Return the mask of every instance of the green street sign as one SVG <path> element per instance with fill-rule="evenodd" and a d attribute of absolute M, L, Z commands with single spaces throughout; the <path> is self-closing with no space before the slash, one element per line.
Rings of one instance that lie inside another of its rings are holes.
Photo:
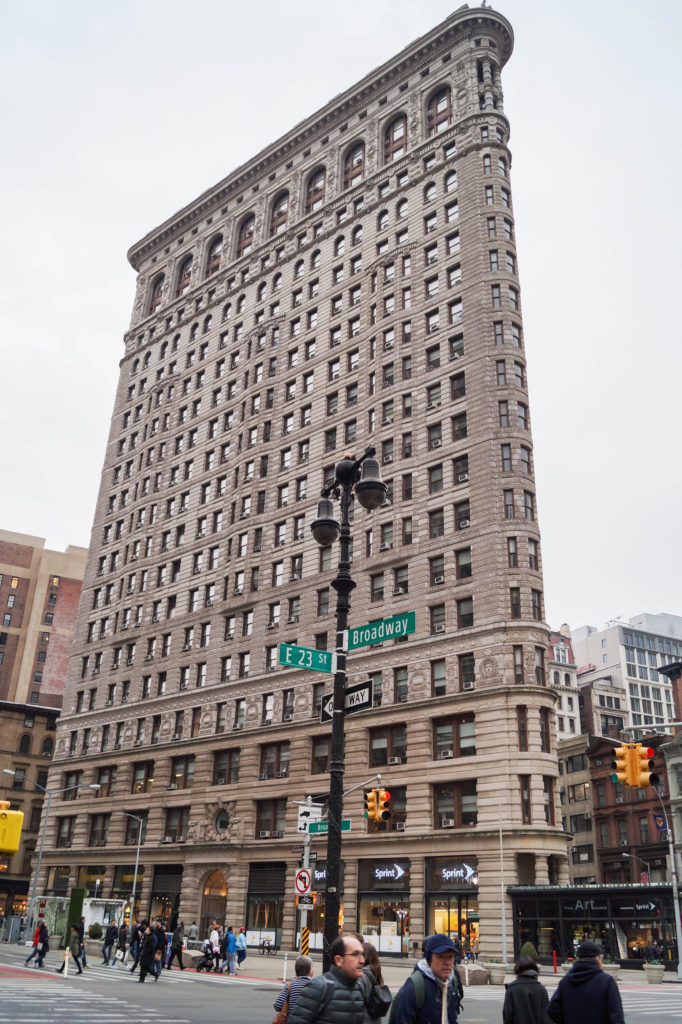
<path fill-rule="evenodd" d="M 316 822 L 312 821 L 308 824 L 309 834 L 328 834 L 328 821 L 320 821 Z M 351 819 L 342 819 L 341 824 L 341 832 L 349 832 L 351 829 Z"/>
<path fill-rule="evenodd" d="M 346 631 L 347 641 L 347 650 L 353 650 L 365 646 L 382 642 L 386 640 L 400 638 L 416 631 L 416 614 L 413 610 L 388 619 L 380 620 L 358 627 L 350 628 Z"/>
<path fill-rule="evenodd" d="M 336 655 L 332 652 L 302 647 L 290 644 L 279 644 L 279 665 L 294 667 L 329 674 L 333 674 L 335 670 Z"/>

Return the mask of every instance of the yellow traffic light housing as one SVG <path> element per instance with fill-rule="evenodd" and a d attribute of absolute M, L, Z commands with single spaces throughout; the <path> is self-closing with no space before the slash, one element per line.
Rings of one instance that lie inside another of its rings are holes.
<path fill-rule="evenodd" d="M 24 814 L 20 811 L 14 811 L 10 810 L 10 803 L 6 801 L 0 801 L 0 854 L 12 855 L 18 852 L 20 843 Z"/>
<path fill-rule="evenodd" d="M 390 800 L 390 792 L 383 789 L 377 790 L 378 797 L 377 802 L 376 821 L 388 821 L 391 817 L 391 812 L 388 805 Z"/>
<path fill-rule="evenodd" d="M 635 770 L 635 780 L 634 784 L 639 788 L 643 788 L 657 785 L 659 781 L 659 776 L 655 771 L 655 763 L 653 760 L 655 753 L 654 749 L 650 747 L 645 747 L 640 743 L 636 743 L 634 754 Z"/>
<path fill-rule="evenodd" d="M 611 766 L 614 770 L 611 776 L 612 782 L 630 786 L 636 786 L 636 776 L 635 751 L 634 746 L 624 744 L 614 749 L 614 758 L 611 763 Z"/>
<path fill-rule="evenodd" d="M 377 817 L 378 809 L 378 795 L 381 790 L 373 789 L 372 790 L 366 791 L 364 795 L 365 811 L 365 816 L 368 820 L 373 821 L 381 820 Z"/>

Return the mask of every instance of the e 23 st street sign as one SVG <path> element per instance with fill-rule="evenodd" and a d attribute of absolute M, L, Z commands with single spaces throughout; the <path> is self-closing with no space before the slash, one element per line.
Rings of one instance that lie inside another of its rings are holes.
<path fill-rule="evenodd" d="M 336 653 L 323 650 L 311 649 L 290 644 L 279 644 L 279 664 L 333 675 L 336 669 Z"/>

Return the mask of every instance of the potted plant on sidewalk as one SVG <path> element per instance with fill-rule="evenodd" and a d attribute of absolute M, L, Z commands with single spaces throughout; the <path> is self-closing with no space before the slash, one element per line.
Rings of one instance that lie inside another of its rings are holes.
<path fill-rule="evenodd" d="M 615 962 L 609 958 L 604 958 L 602 964 L 602 968 L 604 972 L 612 976 L 616 981 L 619 978 L 620 964 Z"/>
<path fill-rule="evenodd" d="M 665 970 L 665 965 L 659 960 L 653 959 L 644 963 L 644 971 L 648 984 L 660 984 L 662 983 Z"/>
<path fill-rule="evenodd" d="M 507 971 L 507 965 L 499 958 L 495 957 L 491 957 L 484 960 L 484 965 L 489 974 L 489 983 L 492 985 L 503 985 Z"/>

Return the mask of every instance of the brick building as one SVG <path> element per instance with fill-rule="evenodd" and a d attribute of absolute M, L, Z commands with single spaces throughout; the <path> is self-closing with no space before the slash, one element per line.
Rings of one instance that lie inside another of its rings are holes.
<path fill-rule="evenodd" d="M 14 856 L 0 855 L 0 914 L 24 913 L 31 867 L 31 856 L 36 846 L 43 798 L 33 783 L 46 787 L 47 769 L 54 748 L 55 730 L 66 679 L 68 659 L 75 628 L 87 549 L 70 546 L 63 552 L 45 550 L 43 539 L 0 530 L 0 745 L 0 800 L 9 800 L 12 808 L 22 810 L 25 816 L 20 849 Z M 13 777 L 2 773 L 4 768 L 16 772 Z"/>
<path fill-rule="evenodd" d="M 299 856 L 294 800 L 327 794 L 330 735 L 319 714 L 330 679 L 277 666 L 280 641 L 327 649 L 334 643 L 334 549 L 319 550 L 309 533 L 320 489 L 344 453 L 375 444 L 389 490 L 385 508 L 354 517 L 352 626 L 415 609 L 416 633 L 349 656 L 349 683 L 372 678 L 374 708 L 347 721 L 346 776 L 349 788 L 379 771 L 392 796 L 393 817 L 387 825 L 366 827 L 360 788 L 345 803 L 353 827 L 343 841 L 345 925 L 373 938 L 382 952 L 410 954 L 429 930 L 459 931 L 491 954 L 501 949 L 500 876 L 526 884 L 567 881 L 566 839 L 557 816 L 554 692 L 547 686 L 542 574 L 510 175 L 509 124 L 504 112 L 500 74 L 513 49 L 511 25 L 493 10 L 463 7 L 147 235 L 128 254 L 139 276 L 103 471 L 52 779 L 73 798 L 54 811 L 40 887 L 52 893 L 102 877 L 105 896 L 130 894 L 138 832 L 143 836 L 137 891 L 140 911 L 207 922 L 214 914 L 246 925 L 251 943 L 266 935 L 291 946 L 298 926 L 292 883 Z M 324 843 L 317 843 L 316 890 L 324 889 Z M 312 944 L 321 942 L 320 906 L 312 913 Z"/>

